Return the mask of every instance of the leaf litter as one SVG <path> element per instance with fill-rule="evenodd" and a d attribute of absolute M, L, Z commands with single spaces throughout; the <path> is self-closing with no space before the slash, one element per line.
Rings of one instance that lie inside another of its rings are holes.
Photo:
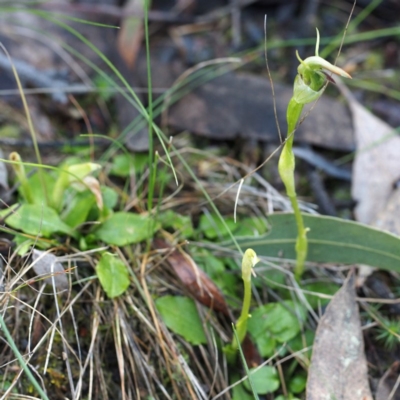
<path fill-rule="evenodd" d="M 307 400 L 328 400 L 332 399 L 349 400 L 373 400 L 369 387 L 367 365 L 364 350 L 364 345 L 358 308 L 355 291 L 355 274 L 351 272 L 341 288 L 335 295 L 327 307 L 325 312 L 320 320 L 316 333 L 310 367 L 308 372 L 307 395 Z"/>

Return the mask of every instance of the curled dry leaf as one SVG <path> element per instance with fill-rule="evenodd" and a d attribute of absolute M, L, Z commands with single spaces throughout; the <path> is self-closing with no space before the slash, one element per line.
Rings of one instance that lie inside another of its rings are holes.
<path fill-rule="evenodd" d="M 178 277 L 193 297 L 200 303 L 214 310 L 222 313 L 227 316 L 229 316 L 229 312 L 228 307 L 222 294 L 219 289 L 203 270 L 201 270 L 190 256 L 180 249 L 174 249 L 163 240 L 161 239 L 154 239 L 153 244 L 154 248 L 158 250 L 167 250 L 166 255 L 166 260 L 171 266 Z"/>
<path fill-rule="evenodd" d="M 355 295 L 355 279 L 352 271 L 343 286 L 332 299 L 319 323 L 316 334 L 306 390 L 308 400 L 328 400 L 332 399 L 351 400 L 372 400 L 372 396 L 369 388 L 366 361 L 358 307 Z"/>
<path fill-rule="evenodd" d="M 57 290 L 67 290 L 69 287 L 69 283 L 67 278 L 66 273 L 61 263 L 59 262 L 57 257 L 52 254 L 47 252 L 34 249 L 32 253 L 32 258 L 33 262 L 32 266 L 35 272 L 39 277 L 43 277 L 45 282 L 50 285 L 54 284 Z"/>

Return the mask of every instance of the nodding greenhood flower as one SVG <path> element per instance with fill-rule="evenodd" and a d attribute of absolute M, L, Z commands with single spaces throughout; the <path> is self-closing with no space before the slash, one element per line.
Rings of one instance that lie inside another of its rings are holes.
<path fill-rule="evenodd" d="M 294 93 L 293 97 L 296 102 L 300 104 L 306 104 L 316 100 L 321 96 L 326 85 L 329 81 L 334 82 L 331 76 L 328 72 L 347 78 L 351 79 L 350 75 L 339 67 L 333 65 L 318 55 L 320 38 L 318 28 L 317 30 L 316 55 L 309 57 L 304 60 L 301 59 L 297 51 L 296 50 L 296 55 L 300 63 L 298 70 L 298 74 L 295 79 L 294 86 Z"/>

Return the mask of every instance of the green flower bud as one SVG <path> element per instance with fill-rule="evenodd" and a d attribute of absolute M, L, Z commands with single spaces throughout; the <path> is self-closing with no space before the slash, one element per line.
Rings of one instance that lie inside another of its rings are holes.
<path fill-rule="evenodd" d="M 351 76 L 346 72 L 340 68 L 333 65 L 319 56 L 318 54 L 319 46 L 319 32 L 317 28 L 317 39 L 315 55 L 302 60 L 296 51 L 296 55 L 300 63 L 298 70 L 298 74 L 295 79 L 294 86 L 294 100 L 300 104 L 305 104 L 317 100 L 320 95 L 321 95 L 326 84 L 330 81 L 334 82 L 332 78 L 328 75 L 326 71 L 330 72 L 339 76 L 351 79 Z"/>

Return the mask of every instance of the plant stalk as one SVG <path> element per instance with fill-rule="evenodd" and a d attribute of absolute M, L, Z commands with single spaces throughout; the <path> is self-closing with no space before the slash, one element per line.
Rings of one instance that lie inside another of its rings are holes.
<path fill-rule="evenodd" d="M 294 132 L 301 115 L 304 105 L 299 103 L 293 98 L 292 98 L 288 104 L 287 113 L 288 134 L 279 160 L 278 169 L 282 180 L 285 186 L 286 192 L 290 200 L 296 221 L 297 229 L 297 236 L 295 248 L 296 254 L 295 278 L 299 280 L 304 270 L 304 264 L 307 256 L 308 248 L 307 233 L 308 229 L 305 228 L 303 218 L 301 214 L 297 198 L 295 187 L 294 170 L 295 172 L 295 157 L 292 149 L 294 137 Z"/>

